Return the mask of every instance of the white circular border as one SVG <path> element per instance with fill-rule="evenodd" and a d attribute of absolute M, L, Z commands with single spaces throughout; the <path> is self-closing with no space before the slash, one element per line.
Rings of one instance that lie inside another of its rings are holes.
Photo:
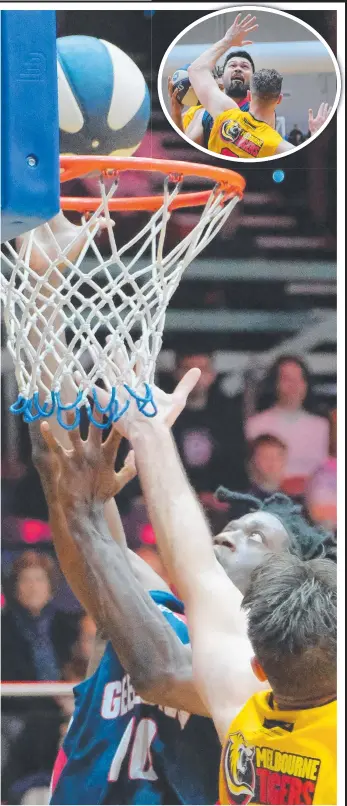
<path fill-rule="evenodd" d="M 341 75 L 337 60 L 333 52 L 322 36 L 313 28 L 307 23 L 284 11 L 270 7 L 245 5 L 220 9 L 200 18 L 200 19 L 186 27 L 173 41 L 166 51 L 162 59 L 158 73 L 158 77 L 157 88 L 161 107 L 164 114 L 173 129 L 193 148 L 198 149 L 211 157 L 238 164 L 262 163 L 279 159 L 286 159 L 303 148 L 309 146 L 324 130 L 329 124 L 336 111 L 340 98 L 342 86 Z M 183 35 L 204 21 L 223 14 L 233 12 L 237 12 L 260 11 L 287 17 L 309 30 L 325 47 L 329 54 L 334 65 L 337 81 L 337 88 L 335 100 L 330 114 L 327 120 L 319 130 L 306 141 L 298 146 L 292 151 L 286 152 L 268 157 L 258 158 L 249 158 L 245 159 L 230 157 L 210 151 L 204 147 L 192 142 L 176 125 L 170 116 L 165 104 L 162 89 L 162 82 L 164 67 L 168 56 Z"/>

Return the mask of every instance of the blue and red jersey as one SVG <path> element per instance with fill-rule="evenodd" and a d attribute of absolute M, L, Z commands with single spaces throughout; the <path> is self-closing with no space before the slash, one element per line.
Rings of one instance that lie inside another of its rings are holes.
<path fill-rule="evenodd" d="M 218 796 L 218 774 L 221 748 L 212 720 L 172 709 L 146 704 L 134 691 L 129 676 L 122 667 L 112 646 L 109 642 L 103 657 L 94 674 L 75 688 L 75 709 L 73 718 L 57 758 L 52 777 L 51 806 L 102 804 L 215 804 Z M 173 594 L 156 591 L 150 594 L 182 642 L 189 643 L 188 629 L 185 622 L 183 605 Z"/>

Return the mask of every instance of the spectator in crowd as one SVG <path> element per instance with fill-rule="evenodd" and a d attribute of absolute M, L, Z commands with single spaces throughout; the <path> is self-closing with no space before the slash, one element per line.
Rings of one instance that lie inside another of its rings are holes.
<path fill-rule="evenodd" d="M 305 141 L 305 137 L 302 131 L 299 129 L 298 124 L 294 124 L 293 128 L 290 132 L 287 139 L 293 146 L 297 146 L 304 142 Z"/>
<path fill-rule="evenodd" d="M 284 480 L 287 455 L 287 447 L 283 441 L 276 437 L 270 434 L 260 434 L 249 446 L 250 453 L 248 467 L 248 472 L 251 485 L 248 492 L 261 500 L 264 500 L 274 493 L 280 491 Z"/>
<path fill-rule="evenodd" d="M 2 680 L 17 681 L 59 680 L 61 676 L 61 668 L 68 659 L 70 649 L 76 634 L 74 625 L 70 615 L 57 611 L 53 602 L 55 567 L 54 562 L 46 555 L 33 551 L 26 551 L 14 562 L 6 596 L 7 604 L 2 613 Z"/>
<path fill-rule="evenodd" d="M 330 442 L 329 455 L 325 461 L 313 474 L 308 481 L 305 492 L 305 502 L 308 513 L 313 521 L 328 530 L 335 532 L 337 525 L 337 418 L 336 409 L 331 413 L 330 424 Z"/>
<path fill-rule="evenodd" d="M 329 450 L 329 422 L 324 418 L 311 413 L 309 409 L 312 404 L 310 377 L 306 366 L 302 359 L 295 356 L 283 355 L 276 362 L 272 368 L 267 379 L 269 388 L 269 407 L 248 419 L 245 427 L 247 439 L 251 441 L 257 438 L 260 434 L 267 433 L 275 436 L 286 444 L 288 449 L 283 490 L 290 495 L 302 495 L 307 480 L 327 458 Z"/>
<path fill-rule="evenodd" d="M 198 367 L 201 371 L 201 376 L 192 393 L 190 394 L 185 408 L 173 427 L 173 432 L 182 461 L 191 483 L 197 493 L 208 493 L 214 491 L 220 483 L 241 491 L 247 488 L 247 477 L 245 471 L 245 462 L 246 446 L 243 432 L 241 408 L 239 402 L 225 397 L 218 388 L 217 376 L 211 355 L 200 353 L 185 353 L 176 357 L 175 380 L 176 384 L 191 367 Z"/>
<path fill-rule="evenodd" d="M 92 655 L 96 631 L 96 625 L 88 614 L 83 614 L 80 618 L 77 626 L 78 632 L 77 637 L 71 649 L 70 658 L 64 666 L 62 670 L 62 677 L 67 681 L 76 682 L 84 679 L 87 671 L 88 664 Z"/>

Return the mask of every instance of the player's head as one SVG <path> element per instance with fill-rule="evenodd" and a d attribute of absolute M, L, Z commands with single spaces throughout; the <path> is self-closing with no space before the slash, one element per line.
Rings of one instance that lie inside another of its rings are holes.
<path fill-rule="evenodd" d="M 274 69 L 261 69 L 253 74 L 251 78 L 250 85 L 249 100 L 257 103 L 269 108 L 274 108 L 282 101 L 282 87 L 283 77 Z"/>
<path fill-rule="evenodd" d="M 305 707 L 333 699 L 336 694 L 337 593 L 335 564 L 327 560 L 317 559 L 305 562 L 298 557 L 285 553 L 270 556 L 252 572 L 242 606 L 248 612 L 248 633 L 255 655 L 252 666 L 259 679 L 268 680 L 280 705 L 284 707 Z"/>
<path fill-rule="evenodd" d="M 290 553 L 304 560 L 320 557 L 335 559 L 336 553 L 334 539 L 331 534 L 319 527 L 311 525 L 302 514 L 302 508 L 282 493 L 276 493 L 263 501 L 251 496 L 232 492 L 220 487 L 217 491 L 217 499 L 234 503 L 238 501 L 246 506 L 246 514 L 232 520 L 226 526 L 214 539 L 215 553 L 229 577 L 243 594 L 246 590 L 251 572 L 261 563 L 268 552 L 277 554 Z"/>
<path fill-rule="evenodd" d="M 255 70 L 254 62 L 248 52 L 244 50 L 238 50 L 229 53 L 226 57 L 223 68 L 222 77 L 225 93 L 230 97 L 234 99 L 240 99 L 245 98 L 250 88 L 251 78 Z"/>

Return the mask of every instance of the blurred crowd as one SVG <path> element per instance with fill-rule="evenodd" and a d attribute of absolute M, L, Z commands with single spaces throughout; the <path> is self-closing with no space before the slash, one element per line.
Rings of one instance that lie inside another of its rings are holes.
<path fill-rule="evenodd" d="M 160 377 L 160 384 L 169 392 L 191 366 L 200 367 L 201 376 L 173 430 L 182 462 L 193 486 L 198 493 L 215 534 L 230 520 L 229 505 L 215 500 L 214 491 L 221 484 L 231 489 L 252 493 L 262 500 L 278 491 L 285 492 L 303 505 L 309 518 L 334 533 L 336 528 L 336 411 L 318 413 L 307 367 L 301 357 L 284 355 L 275 362 L 257 391 L 254 411 L 250 413 L 243 395 L 232 398 L 226 396 L 214 367 L 213 355 L 177 353 L 174 373 Z M 38 477 L 28 458 L 18 479 L 9 477 L 5 462 L 3 468 L 2 535 L 3 539 L 2 620 L 2 681 L 83 681 L 92 655 L 96 627 L 79 606 L 61 575 L 54 557 L 43 494 Z M 73 710 L 72 694 L 56 697 L 3 697 L 2 746 L 3 803 L 46 803 L 51 767 Z M 155 535 L 149 521 L 139 486 L 135 478 L 118 501 L 129 546 L 136 551 L 165 578 L 166 574 L 156 549 Z M 128 448 L 124 445 L 123 459 Z"/>

